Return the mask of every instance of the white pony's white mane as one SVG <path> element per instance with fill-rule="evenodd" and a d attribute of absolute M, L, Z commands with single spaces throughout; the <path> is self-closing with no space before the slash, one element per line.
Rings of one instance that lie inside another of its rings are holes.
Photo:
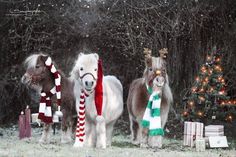
<path fill-rule="evenodd" d="M 24 62 L 24 67 L 25 65 L 26 69 L 33 68 L 35 68 L 37 63 L 38 57 L 41 56 L 48 56 L 42 53 L 39 54 L 33 54 L 26 58 Z"/>

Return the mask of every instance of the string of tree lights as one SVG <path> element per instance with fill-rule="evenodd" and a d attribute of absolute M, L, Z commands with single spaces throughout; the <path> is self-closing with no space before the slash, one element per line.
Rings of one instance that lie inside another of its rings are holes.
<path fill-rule="evenodd" d="M 194 82 L 192 87 L 187 96 L 183 100 L 184 106 L 184 110 L 182 114 L 186 120 L 200 120 L 200 121 L 209 119 L 213 120 L 217 119 L 220 120 L 224 120 L 232 123 L 234 117 L 236 116 L 236 109 L 235 111 L 236 104 L 236 100 L 232 100 L 227 96 L 226 87 L 226 82 L 223 75 L 223 69 L 221 65 L 223 53 L 214 49 L 214 50 L 208 53 L 206 59 L 206 63 L 201 66 L 200 71 Z"/>

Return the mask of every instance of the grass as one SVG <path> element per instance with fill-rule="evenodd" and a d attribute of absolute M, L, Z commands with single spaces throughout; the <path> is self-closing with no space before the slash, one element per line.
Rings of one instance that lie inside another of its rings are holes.
<path fill-rule="evenodd" d="M 171 139 L 165 138 L 163 144 L 163 149 L 155 149 L 139 148 L 138 146 L 131 144 L 129 140 L 129 136 L 122 134 L 118 134 L 117 129 L 113 139 L 112 146 L 106 149 L 84 148 L 73 148 L 73 143 L 65 144 L 60 144 L 60 138 L 59 131 L 56 132 L 56 135 L 52 135 L 50 144 L 39 144 L 38 141 L 41 134 L 42 128 L 33 128 L 32 133 L 32 138 L 28 139 L 19 140 L 18 137 L 17 127 L 13 127 L 7 128 L 0 128 L 0 132 L 3 136 L 0 136 L 0 157 L 36 157 L 40 156 L 47 157 L 106 157 L 144 157 L 175 156 L 182 157 L 194 156 L 225 157 L 236 157 L 235 144 L 235 139 L 229 142 L 230 147 L 226 149 L 208 149 L 203 152 L 196 152 L 195 148 L 185 147 L 182 144 L 182 140 L 176 139 Z"/>

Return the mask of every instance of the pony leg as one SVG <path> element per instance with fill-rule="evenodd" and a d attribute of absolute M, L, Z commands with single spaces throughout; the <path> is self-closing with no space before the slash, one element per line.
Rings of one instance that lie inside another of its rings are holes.
<path fill-rule="evenodd" d="M 67 135 L 68 127 L 64 125 L 60 126 L 62 127 L 61 134 L 61 143 L 68 143 L 69 142 L 67 138 Z"/>
<path fill-rule="evenodd" d="M 140 129 L 139 128 L 141 136 L 140 139 L 141 137 L 140 142 L 140 147 L 143 148 L 147 148 L 148 146 L 148 137 L 147 133 L 148 135 L 148 130 L 143 128 L 140 126 L 139 125 Z"/>
<path fill-rule="evenodd" d="M 140 143 L 140 138 L 138 137 L 142 135 L 137 135 L 141 133 L 137 133 L 140 132 L 139 126 L 137 122 L 133 120 L 134 119 L 130 116 L 129 115 L 130 123 L 131 136 L 131 140 L 132 144 L 137 145 Z"/>
<path fill-rule="evenodd" d="M 72 121 L 68 122 L 68 125 L 66 133 L 66 138 L 68 142 L 71 142 L 72 140 L 71 135 L 72 137 L 72 126 L 71 122 Z"/>
<path fill-rule="evenodd" d="M 61 133 L 61 143 L 67 143 L 71 142 L 72 138 L 71 140 L 71 136 L 69 139 L 68 135 L 70 131 L 70 127 L 71 127 L 69 118 L 68 119 L 68 114 L 64 111 L 66 110 L 61 111 L 63 112 L 62 124 L 61 125 L 62 130 Z"/>
<path fill-rule="evenodd" d="M 47 124 L 45 123 L 43 127 L 43 132 L 41 137 L 39 141 L 41 143 L 49 143 L 49 136 L 48 138 L 49 134 L 49 131 L 51 127 L 51 124 Z"/>
<path fill-rule="evenodd" d="M 162 138 L 164 137 L 160 136 L 149 136 L 148 141 L 149 146 L 153 148 L 162 148 Z"/>
<path fill-rule="evenodd" d="M 170 108 L 170 104 L 168 104 L 165 100 L 161 105 L 161 123 L 163 130 L 164 128 L 168 118 L 169 108 Z"/>
<path fill-rule="evenodd" d="M 96 133 L 97 137 L 96 142 L 96 146 L 97 148 L 101 148 L 105 149 L 106 147 L 106 130 L 105 121 L 104 117 L 100 116 L 97 116 L 96 119 Z"/>
<path fill-rule="evenodd" d="M 106 144 L 109 148 L 110 147 L 112 142 L 112 138 L 113 128 L 116 121 L 114 121 L 106 125 L 106 137 L 107 141 L 106 139 Z"/>
<path fill-rule="evenodd" d="M 85 125 L 86 133 L 85 132 L 86 136 L 86 145 L 89 147 L 95 147 L 95 143 L 96 145 L 95 140 L 96 140 L 95 137 L 95 125 L 88 121 L 85 122 L 86 127 Z"/>

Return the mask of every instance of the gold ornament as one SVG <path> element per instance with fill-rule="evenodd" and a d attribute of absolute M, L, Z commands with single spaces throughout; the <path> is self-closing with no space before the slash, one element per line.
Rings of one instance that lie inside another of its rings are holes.
<path fill-rule="evenodd" d="M 156 75 L 161 75 L 161 70 L 156 70 Z"/>

